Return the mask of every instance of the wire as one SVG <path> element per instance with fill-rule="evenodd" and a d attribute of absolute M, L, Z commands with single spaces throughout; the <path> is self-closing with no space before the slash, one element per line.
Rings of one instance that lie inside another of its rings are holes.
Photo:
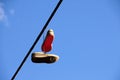
<path fill-rule="evenodd" d="M 47 21 L 43 27 L 43 28 L 40 32 L 38 36 L 31 47 L 26 55 L 18 68 L 12 77 L 11 80 L 14 80 L 16 76 L 22 67 L 25 62 L 32 51 L 39 40 L 45 30 L 53 17 L 59 7 L 63 0 L 60 0 L 54 9 Z"/>

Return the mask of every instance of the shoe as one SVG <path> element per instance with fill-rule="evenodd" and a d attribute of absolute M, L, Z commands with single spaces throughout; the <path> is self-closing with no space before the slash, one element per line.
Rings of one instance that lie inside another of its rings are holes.
<path fill-rule="evenodd" d="M 48 52 L 52 50 L 52 43 L 54 39 L 54 32 L 51 28 L 50 30 L 48 30 L 47 34 L 41 48 L 43 52 Z"/>
<path fill-rule="evenodd" d="M 37 63 L 49 63 L 47 64 L 53 63 L 59 60 L 59 56 L 58 56 L 54 54 L 48 54 L 41 52 L 34 52 L 32 55 L 32 59 L 31 57 L 32 62 Z"/>

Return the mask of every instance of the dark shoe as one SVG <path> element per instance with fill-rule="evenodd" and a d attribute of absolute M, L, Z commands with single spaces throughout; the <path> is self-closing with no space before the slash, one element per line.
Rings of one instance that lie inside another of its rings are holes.
<path fill-rule="evenodd" d="M 53 63 L 57 61 L 58 61 L 59 58 L 60 57 L 54 54 L 46 54 L 42 52 L 36 52 L 32 54 L 32 59 L 31 57 L 32 62 L 37 63 L 50 63 L 48 64 Z"/>

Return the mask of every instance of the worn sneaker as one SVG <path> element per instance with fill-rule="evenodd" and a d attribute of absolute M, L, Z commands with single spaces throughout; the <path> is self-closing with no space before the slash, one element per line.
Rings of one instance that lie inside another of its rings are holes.
<path fill-rule="evenodd" d="M 37 63 L 49 63 L 47 64 L 53 63 L 57 61 L 58 61 L 59 58 L 60 57 L 54 54 L 46 54 L 42 52 L 34 52 L 32 55 L 32 59 L 31 57 L 32 62 Z"/>
<path fill-rule="evenodd" d="M 51 28 L 50 30 L 48 30 L 47 34 L 43 43 L 41 47 L 42 51 L 44 52 L 48 52 L 52 50 L 52 43 L 54 39 L 54 32 Z"/>

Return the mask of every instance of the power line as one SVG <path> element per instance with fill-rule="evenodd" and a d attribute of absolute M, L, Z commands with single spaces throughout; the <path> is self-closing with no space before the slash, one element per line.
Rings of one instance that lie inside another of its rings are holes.
<path fill-rule="evenodd" d="M 16 76 L 22 67 L 25 62 L 32 51 L 39 40 L 45 30 L 53 17 L 59 7 L 63 0 L 60 0 L 54 9 L 47 21 L 43 27 L 43 28 L 40 32 L 38 36 L 31 47 L 26 55 L 18 68 L 12 77 L 11 80 L 14 80 Z"/>

